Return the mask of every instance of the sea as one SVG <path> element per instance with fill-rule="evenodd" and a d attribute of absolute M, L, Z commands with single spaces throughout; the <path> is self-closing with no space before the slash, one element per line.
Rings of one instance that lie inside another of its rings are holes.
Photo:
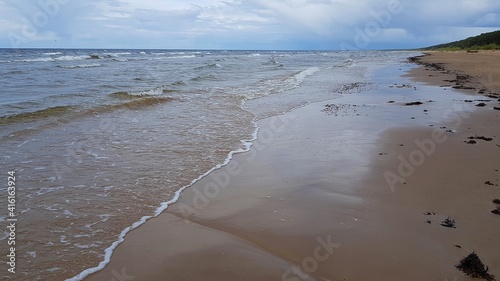
<path fill-rule="evenodd" d="M 79 280 L 105 266 L 117 245 L 125 239 L 128 232 L 161 213 L 177 200 L 182 191 L 212 171 L 226 165 L 234 154 L 248 151 L 258 132 L 257 120 L 279 115 L 310 103 L 329 100 L 375 87 L 371 77 L 377 69 L 389 63 L 397 64 L 420 53 L 405 51 L 250 51 L 204 50 L 0 49 L 0 173 L 3 177 L 0 187 L 0 222 L 3 226 L 0 232 L 0 280 Z M 9 206 L 9 172 L 15 174 L 15 202 Z M 10 248 L 11 240 L 15 240 L 15 273 L 9 272 Z M 15 230 L 7 228 L 15 218 Z"/>

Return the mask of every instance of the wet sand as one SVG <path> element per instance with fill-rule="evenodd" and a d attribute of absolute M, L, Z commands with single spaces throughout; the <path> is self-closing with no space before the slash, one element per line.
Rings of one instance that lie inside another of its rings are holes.
<path fill-rule="evenodd" d="M 410 72 L 412 79 L 399 77 L 409 66 L 403 63 L 399 66 L 390 66 L 379 70 L 376 89 L 306 106 L 283 115 L 259 121 L 259 137 L 250 152 L 235 155 L 230 164 L 214 172 L 185 191 L 177 203 L 169 207 L 167 211 L 127 235 L 124 242 L 115 251 L 108 267 L 84 280 L 362 280 L 469 280 L 455 266 L 461 258 L 474 250 L 495 276 L 500 276 L 500 216 L 490 213 L 495 207 L 491 200 L 500 197 L 500 132 L 498 128 L 500 112 L 493 109 L 499 102 L 495 99 L 476 94 L 476 90 L 460 92 L 441 86 L 456 78 L 455 70 L 426 70 L 423 66 Z M 491 141 L 475 139 L 475 144 L 466 143 L 471 136 L 492 137 Z M 448 217 L 456 222 L 454 227 L 445 227 L 439 224 Z M 476 107 L 477 100 L 489 100 L 484 107 Z M 488 91 L 499 91 L 493 82 Z M 417 101 L 422 105 L 408 106 L 404 104 Z M 431 56 L 423 59 L 430 61 L 435 59 Z"/>

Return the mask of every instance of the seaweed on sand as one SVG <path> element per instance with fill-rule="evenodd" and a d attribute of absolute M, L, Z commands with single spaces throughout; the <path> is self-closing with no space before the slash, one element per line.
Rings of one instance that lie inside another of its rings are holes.
<path fill-rule="evenodd" d="M 452 228 L 456 228 L 456 224 L 455 220 L 450 218 L 451 217 L 447 217 L 442 223 L 441 221 L 441 225 L 445 227 Z"/>
<path fill-rule="evenodd" d="M 496 209 L 491 211 L 491 213 L 498 215 L 500 215 L 500 199 L 494 199 L 493 202 L 494 203 L 498 206 L 497 207 Z"/>
<path fill-rule="evenodd" d="M 473 252 L 461 260 L 459 264 L 455 266 L 464 273 L 468 276 L 475 278 L 479 278 L 484 279 L 488 281 L 495 281 L 494 276 L 488 273 L 489 268 L 482 263 L 482 262 L 475 252 Z"/>

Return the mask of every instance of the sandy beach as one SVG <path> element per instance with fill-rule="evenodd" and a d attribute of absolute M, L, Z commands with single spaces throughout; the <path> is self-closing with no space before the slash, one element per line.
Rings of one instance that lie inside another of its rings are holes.
<path fill-rule="evenodd" d="M 235 155 L 228 165 L 213 172 L 183 192 L 178 202 L 172 205 L 162 214 L 129 233 L 113 254 L 111 261 L 104 269 L 83 280 L 284 280 L 443 280 L 471 280 L 455 267 L 462 258 L 475 251 L 493 275 L 500 277 L 500 216 L 492 213 L 498 207 L 492 201 L 500 197 L 500 110 L 493 109 L 500 106 L 500 52 L 472 54 L 460 53 L 436 53 L 420 58 L 421 66 L 406 62 L 396 65 L 380 66 L 373 80 L 375 87 L 364 92 L 345 95 L 337 99 L 307 105 L 280 116 L 259 120 L 259 135 L 249 152 Z M 446 219 L 453 223 L 443 226 Z"/>

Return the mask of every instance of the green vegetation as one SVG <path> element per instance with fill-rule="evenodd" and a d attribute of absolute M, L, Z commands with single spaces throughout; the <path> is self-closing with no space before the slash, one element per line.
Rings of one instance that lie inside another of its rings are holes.
<path fill-rule="evenodd" d="M 484 33 L 478 36 L 472 37 L 462 40 L 454 42 L 423 48 L 422 50 L 448 51 L 473 50 L 491 50 L 500 49 L 500 30 L 488 33 Z"/>

